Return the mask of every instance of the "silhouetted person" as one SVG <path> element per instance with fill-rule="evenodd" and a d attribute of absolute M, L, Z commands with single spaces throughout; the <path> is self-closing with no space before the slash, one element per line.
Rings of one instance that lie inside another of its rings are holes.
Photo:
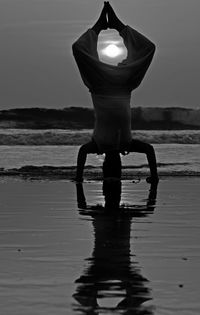
<path fill-rule="evenodd" d="M 145 37 L 129 26 L 122 23 L 118 18 L 108 2 L 104 2 L 104 7 L 98 20 L 93 27 L 86 31 L 72 46 L 74 56 L 84 83 L 88 88 L 91 94 L 95 112 L 95 125 L 92 140 L 88 143 L 81 146 L 78 154 L 76 180 L 80 182 L 83 180 L 83 172 L 87 154 L 92 153 L 107 153 L 112 151 L 116 152 L 136 152 L 145 153 L 147 157 L 150 169 L 151 176 L 147 178 L 147 182 L 152 183 L 157 183 L 158 179 L 155 153 L 152 145 L 131 138 L 131 114 L 130 107 L 131 91 L 137 88 L 140 84 L 152 60 L 155 50 L 155 45 Z M 128 55 L 126 59 L 116 66 L 107 64 L 100 61 L 97 52 L 97 42 L 99 33 L 107 28 L 116 29 L 124 41 L 125 46 L 127 47 Z"/>

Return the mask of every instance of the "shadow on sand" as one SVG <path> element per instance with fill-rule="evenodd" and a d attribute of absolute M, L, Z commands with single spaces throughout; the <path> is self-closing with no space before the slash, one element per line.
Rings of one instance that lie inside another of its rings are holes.
<path fill-rule="evenodd" d="M 154 212 L 157 192 L 157 187 L 151 187 L 147 201 L 144 206 L 131 205 L 125 206 L 120 206 L 121 194 L 121 180 L 105 180 L 103 183 L 103 191 L 105 202 L 105 206 L 91 206 L 87 204 L 84 194 L 82 183 L 76 185 L 78 207 L 81 215 L 85 215 L 91 220 L 94 228 L 94 246 L 92 256 L 86 259 L 87 265 L 82 274 L 75 282 L 77 284 L 76 291 L 73 296 L 74 300 L 73 309 L 77 314 L 86 314 L 90 315 L 95 314 L 121 314 L 148 315 L 153 314 L 152 307 L 144 303 L 152 299 L 150 294 L 150 290 L 147 285 L 149 281 L 141 275 L 140 269 L 134 255 L 131 252 L 130 243 L 132 219 L 138 217 L 145 217 Z"/>

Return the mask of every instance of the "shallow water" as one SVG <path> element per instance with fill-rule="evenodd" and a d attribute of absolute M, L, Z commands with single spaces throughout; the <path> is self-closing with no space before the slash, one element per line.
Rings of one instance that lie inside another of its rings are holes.
<path fill-rule="evenodd" d="M 78 209 L 77 202 L 76 185 L 66 181 L 29 181 L 1 179 L 0 189 L 0 297 L 1 313 L 7 315 L 58 314 L 139 314 L 166 315 L 170 314 L 195 315 L 200 313 L 199 290 L 200 277 L 199 270 L 200 259 L 199 232 L 200 217 L 199 210 L 200 197 L 199 192 L 200 179 L 184 178 L 180 179 L 170 178 L 159 182 L 156 204 L 154 198 L 148 199 L 148 185 L 143 181 L 136 185 L 127 181 L 123 182 L 121 204 L 126 204 L 123 209 L 124 213 L 116 214 L 106 212 L 99 206 L 104 204 L 101 182 L 85 183 L 83 187 L 88 209 Z"/>
<path fill-rule="evenodd" d="M 60 167 L 61 166 L 75 167 L 76 163 L 76 159 L 78 152 L 79 146 L 49 146 L 0 146 L 0 167 L 8 169 L 13 168 L 18 168 L 27 165 L 42 166 L 47 165 Z M 196 144 L 155 144 L 154 146 L 157 158 L 158 166 L 158 171 L 164 174 L 171 175 L 178 173 L 183 175 L 187 174 L 200 175 L 200 163 L 199 159 L 200 153 L 200 146 Z M 122 165 L 125 167 L 129 167 L 146 173 L 148 170 L 147 160 L 145 154 L 131 153 L 125 156 L 122 156 Z M 103 155 L 90 154 L 87 159 L 86 166 L 101 167 L 104 159 Z"/>

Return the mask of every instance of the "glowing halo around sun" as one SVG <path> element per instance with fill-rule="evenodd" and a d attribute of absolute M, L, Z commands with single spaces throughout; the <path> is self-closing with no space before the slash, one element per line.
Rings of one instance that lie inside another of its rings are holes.
<path fill-rule="evenodd" d="M 122 49 L 117 46 L 118 45 L 113 44 L 109 44 L 107 47 L 102 50 L 102 53 L 108 57 L 111 58 L 115 58 L 121 55 L 122 53 Z"/>

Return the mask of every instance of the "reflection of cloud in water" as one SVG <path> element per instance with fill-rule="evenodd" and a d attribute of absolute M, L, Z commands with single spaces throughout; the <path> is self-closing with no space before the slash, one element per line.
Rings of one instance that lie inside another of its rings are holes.
<path fill-rule="evenodd" d="M 142 304 L 151 300 L 150 291 L 148 287 L 148 281 L 141 273 L 140 267 L 136 261 L 131 261 L 132 254 L 131 253 L 130 242 L 131 222 L 133 217 L 138 216 L 140 211 L 140 216 L 144 217 L 148 215 L 149 211 L 153 212 L 155 205 L 156 189 L 151 190 L 146 205 L 144 205 L 141 212 L 137 206 L 129 206 L 129 210 L 119 206 L 121 193 L 121 182 L 118 180 L 118 190 L 116 190 L 116 198 L 119 202 L 118 207 L 112 208 L 100 206 L 88 206 L 85 198 L 82 184 L 77 184 L 77 197 L 78 205 L 81 214 L 85 214 L 92 222 L 94 230 L 94 246 L 92 256 L 86 259 L 87 266 L 80 277 L 75 281 L 77 285 L 76 290 L 73 296 L 75 300 L 74 309 L 79 314 L 102 314 L 100 313 L 110 314 L 114 312 L 118 314 L 133 314 L 140 315 L 144 314 L 148 315 L 153 314 L 151 306 Z M 110 190 L 108 181 L 105 192 L 105 181 L 103 187 L 104 191 L 104 195 L 110 191 L 113 191 L 113 182 L 116 189 L 116 182 L 110 181 Z"/>

